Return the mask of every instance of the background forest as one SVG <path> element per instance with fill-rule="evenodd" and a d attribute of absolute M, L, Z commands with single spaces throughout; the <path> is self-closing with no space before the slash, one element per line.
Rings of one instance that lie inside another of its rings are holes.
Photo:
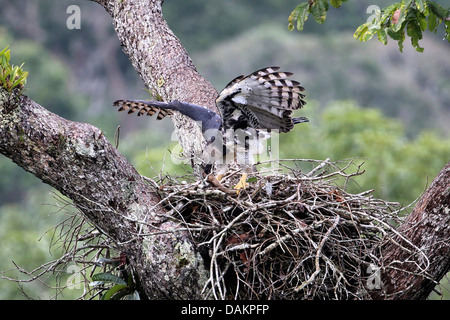
<path fill-rule="evenodd" d="M 283 70 L 295 72 L 294 78 L 305 86 L 308 104 L 297 114 L 309 117 L 310 123 L 297 126 L 290 134 L 280 136 L 280 158 L 293 158 L 342 160 L 352 158 L 367 171 L 350 186 L 352 193 L 373 189 L 375 196 L 407 206 L 416 200 L 450 158 L 450 44 L 443 39 L 443 29 L 438 29 L 437 34 L 425 32 L 421 45 L 426 50 L 419 54 L 406 40 L 403 54 L 399 52 L 397 44 L 392 41 L 386 46 L 374 39 L 366 43 L 355 40 L 352 33 L 369 17 L 365 9 L 374 4 L 384 7 L 394 2 L 389 0 L 371 1 L 367 0 L 349 1 L 338 9 L 330 8 L 325 25 L 319 25 L 310 17 L 302 32 L 287 30 L 288 16 L 300 1 L 242 0 L 165 0 L 162 11 L 172 29 L 186 47 L 199 71 L 220 91 L 228 81 L 241 74 L 247 74 L 264 66 L 279 65 Z M 118 99 L 148 99 L 149 95 L 139 77 L 122 51 L 109 16 L 98 4 L 83 0 L 61 1 L 47 0 L 0 0 L 0 50 L 9 45 L 13 64 L 23 65 L 29 73 L 25 94 L 46 108 L 67 119 L 89 123 L 101 129 L 111 142 L 117 127 L 121 125 L 119 150 L 144 175 L 152 177 L 165 173 L 185 174 L 190 167 L 176 164 L 170 159 L 176 147 L 171 120 L 132 117 L 117 113 L 111 103 Z M 55 191 L 4 157 L 0 157 L 0 299 L 24 299 L 23 291 L 32 298 L 72 299 L 80 295 L 80 289 L 67 290 L 64 295 L 55 295 L 56 290 L 47 286 L 65 285 L 69 273 L 49 278 L 46 284 L 39 281 L 16 284 L 5 278 L 30 279 L 17 270 L 15 264 L 29 271 L 58 256 L 59 249 L 53 227 L 67 217 Z M 68 6 L 73 4 L 81 7 L 81 29 L 69 30 L 66 25 Z M 432 299 L 450 299 L 448 281 L 444 279 L 440 288 L 444 296 L 433 294 Z M 436 1 L 446 8 L 450 5 L 450 0 Z"/>

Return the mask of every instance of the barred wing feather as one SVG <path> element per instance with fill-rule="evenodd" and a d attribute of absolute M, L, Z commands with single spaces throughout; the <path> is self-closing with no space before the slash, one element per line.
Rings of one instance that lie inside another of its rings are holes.
<path fill-rule="evenodd" d="M 292 119 L 293 110 L 297 110 L 305 104 L 303 91 L 304 89 L 299 82 L 288 79 L 294 74 L 290 72 L 279 72 L 280 67 L 269 67 L 257 71 L 245 77 L 243 76 L 238 77 L 230 82 L 219 95 L 216 101 L 219 110 L 225 122 L 230 113 L 227 109 L 234 108 L 240 109 L 243 113 L 256 118 L 258 129 L 279 129 L 283 132 L 289 132 L 293 127 L 294 123 Z"/>
<path fill-rule="evenodd" d="M 167 116 L 173 114 L 172 110 L 168 109 L 168 104 L 163 102 L 153 101 L 152 102 L 143 100 L 118 100 L 114 102 L 114 106 L 119 107 L 118 111 L 128 111 L 128 115 L 129 114 L 136 112 L 138 116 L 147 115 L 152 116 L 158 112 L 157 120 L 161 120 Z"/>

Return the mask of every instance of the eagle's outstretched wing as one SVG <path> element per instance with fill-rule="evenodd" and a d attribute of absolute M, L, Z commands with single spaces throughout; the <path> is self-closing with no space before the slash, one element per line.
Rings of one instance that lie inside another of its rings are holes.
<path fill-rule="evenodd" d="M 245 129 L 249 127 L 257 129 L 276 129 L 282 132 L 289 132 L 294 126 L 294 124 L 309 121 L 305 117 L 292 118 L 293 111 L 298 109 L 305 105 L 305 95 L 301 93 L 305 90 L 298 81 L 286 79 L 294 74 L 287 72 L 278 72 L 279 67 L 268 67 L 257 71 L 247 76 L 240 76 L 231 81 L 220 93 L 216 100 L 216 104 L 222 116 L 223 125 L 226 129 L 230 128 L 235 129 Z"/>
<path fill-rule="evenodd" d="M 146 115 L 151 116 L 155 115 L 157 112 L 157 120 L 160 120 L 169 115 L 172 115 L 175 110 L 189 117 L 195 121 L 201 122 L 202 128 L 202 132 L 211 129 L 219 130 L 221 126 L 222 121 L 219 115 L 209 109 L 196 105 L 178 101 L 176 100 L 169 102 L 138 100 L 118 100 L 114 102 L 114 106 L 119 107 L 118 111 L 128 111 L 129 114 L 136 112 L 138 116 Z"/>

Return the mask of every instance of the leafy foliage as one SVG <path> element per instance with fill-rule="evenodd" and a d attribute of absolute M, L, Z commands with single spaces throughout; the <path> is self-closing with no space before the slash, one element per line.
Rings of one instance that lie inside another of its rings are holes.
<path fill-rule="evenodd" d="M 363 41 L 367 41 L 376 35 L 381 43 L 387 44 L 388 37 L 398 42 L 399 50 L 403 52 L 403 43 L 406 37 L 410 37 L 413 47 L 421 53 L 425 49 L 418 45 L 423 36 L 423 31 L 427 30 L 435 32 L 442 23 L 445 27 L 445 37 L 450 43 L 450 8 L 445 9 L 434 1 L 414 0 L 404 0 L 381 9 L 375 5 L 368 6 L 367 12 L 372 13 L 368 19 L 367 22 L 358 27 L 354 34 L 354 38 Z M 327 0 L 311 0 L 297 6 L 288 18 L 288 29 L 293 31 L 295 22 L 298 30 L 302 30 L 309 14 L 312 13 L 316 21 L 321 24 L 325 21 L 329 5 Z M 331 5 L 337 8 L 340 7 L 343 1 L 337 0 L 336 1 L 330 0 Z"/>
<path fill-rule="evenodd" d="M 295 8 L 287 20 L 289 21 L 288 28 L 290 31 L 294 30 L 294 25 L 297 20 L 297 28 L 299 31 L 303 30 L 304 24 L 307 19 L 309 14 L 311 13 L 316 21 L 320 24 L 324 23 L 326 18 L 326 14 L 329 8 L 328 0 L 311 0 L 306 3 L 302 3 Z M 339 8 L 343 2 L 348 0 L 330 0 L 331 5 L 336 8 Z"/>
<path fill-rule="evenodd" d="M 406 0 L 392 5 L 381 10 L 374 9 L 373 19 L 360 26 L 353 36 L 361 41 L 366 41 L 372 38 L 376 34 L 380 42 L 387 44 L 387 40 L 388 36 L 397 41 L 399 46 L 399 50 L 403 51 L 403 43 L 406 37 L 405 34 L 411 38 L 411 42 L 414 48 L 419 52 L 423 52 L 424 48 L 420 47 L 419 42 L 423 37 L 422 32 L 427 29 L 435 33 L 441 23 L 444 23 L 446 30 L 445 37 L 450 43 L 450 31 L 449 33 L 450 21 L 448 18 L 450 13 L 450 9 L 445 9 L 433 1 L 414 0 Z"/>
<path fill-rule="evenodd" d="M 23 62 L 20 67 L 16 66 L 10 64 L 10 50 L 6 46 L 0 53 L 0 85 L 10 93 L 14 88 L 19 88 L 21 91 L 26 83 L 26 79 L 28 75 L 28 72 L 23 70 Z"/>
<path fill-rule="evenodd" d="M 134 289 L 134 285 L 131 273 L 126 281 L 120 277 L 108 272 L 104 272 L 102 273 L 97 273 L 92 276 L 93 283 L 91 283 L 91 286 L 101 286 L 107 284 L 112 284 L 102 296 L 102 300 L 115 300 L 122 299 L 135 300 L 139 300 L 139 293 Z"/>

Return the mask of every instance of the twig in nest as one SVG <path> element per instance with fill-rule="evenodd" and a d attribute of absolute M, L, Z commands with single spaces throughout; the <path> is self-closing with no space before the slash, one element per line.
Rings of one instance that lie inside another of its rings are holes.
<path fill-rule="evenodd" d="M 333 224 L 328 230 L 322 239 L 317 249 L 316 255 L 315 258 L 315 267 L 316 269 L 309 279 L 302 283 L 302 284 L 293 290 L 297 292 L 302 289 L 306 286 L 314 281 L 315 277 L 319 274 L 320 270 L 319 260 L 321 257 L 321 252 L 325 242 L 329 237 L 331 233 L 337 226 L 339 222 L 339 216 L 337 216 L 334 223 Z"/>
<path fill-rule="evenodd" d="M 221 191 L 228 194 L 236 194 L 236 190 L 224 187 L 217 179 L 213 174 L 209 174 L 205 180 L 213 186 L 217 188 Z"/>

